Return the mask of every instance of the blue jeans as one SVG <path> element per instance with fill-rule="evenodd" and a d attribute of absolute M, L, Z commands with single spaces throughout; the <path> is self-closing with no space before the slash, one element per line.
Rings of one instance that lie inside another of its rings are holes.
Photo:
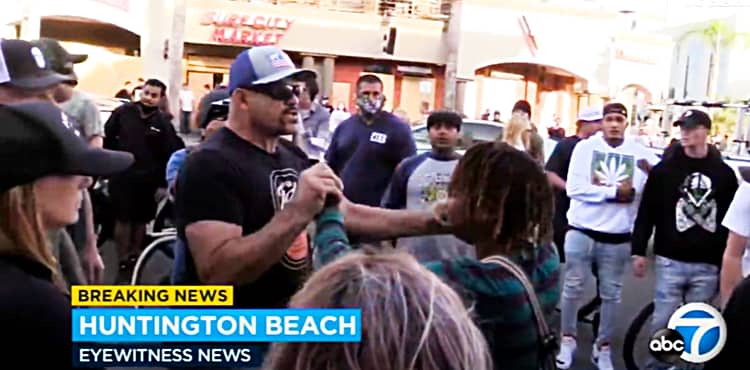
<path fill-rule="evenodd" d="M 598 266 L 599 294 L 602 301 L 600 311 L 600 324 L 597 343 L 602 344 L 611 343 L 616 324 L 617 309 L 620 302 L 625 267 L 630 258 L 631 250 L 630 243 L 615 244 L 599 243 L 578 230 L 569 230 L 566 234 L 564 247 L 566 256 L 565 273 L 561 304 L 561 331 L 563 335 L 576 336 L 577 328 L 577 313 L 580 307 L 586 281 L 591 274 L 593 262 Z"/>
<path fill-rule="evenodd" d="M 719 278 L 719 268 L 713 264 L 683 262 L 656 255 L 655 263 L 656 285 L 654 300 L 654 311 L 651 324 L 651 333 L 662 328 L 666 328 L 670 317 L 682 303 L 691 303 L 696 302 L 709 303 L 718 294 Z M 668 369 L 671 365 L 659 362 L 653 359 L 648 365 L 648 369 Z"/>

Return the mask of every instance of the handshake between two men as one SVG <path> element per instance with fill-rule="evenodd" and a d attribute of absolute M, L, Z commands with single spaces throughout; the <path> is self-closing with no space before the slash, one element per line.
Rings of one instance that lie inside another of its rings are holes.
<path fill-rule="evenodd" d="M 359 229 L 357 219 L 369 219 L 366 233 L 372 236 L 379 236 L 385 239 L 393 236 L 431 234 L 441 231 L 446 231 L 450 226 L 447 215 L 448 201 L 441 201 L 436 203 L 429 215 L 418 211 L 398 211 L 379 209 L 377 214 L 366 211 L 375 210 L 370 207 L 352 204 L 343 194 L 344 185 L 342 181 L 326 163 L 317 163 L 301 173 L 294 197 L 286 206 L 294 209 L 305 219 L 311 221 L 327 207 L 337 205 L 344 215 L 355 221 L 353 227 L 355 232 Z M 372 223 L 372 216 L 395 216 L 397 212 L 399 217 L 388 217 L 380 218 L 383 227 L 377 227 L 376 223 Z M 398 223 L 398 227 L 391 227 Z"/>

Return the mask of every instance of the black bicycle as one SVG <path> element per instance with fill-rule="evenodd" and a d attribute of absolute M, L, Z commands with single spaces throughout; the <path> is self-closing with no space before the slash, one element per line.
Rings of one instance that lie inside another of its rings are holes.
<path fill-rule="evenodd" d="M 592 329 L 592 337 L 594 341 L 597 339 L 600 322 L 600 309 L 602 301 L 599 295 L 599 288 L 597 268 L 596 264 L 592 264 L 592 273 L 597 282 L 596 285 L 596 295 L 588 302 L 580 308 L 577 314 L 577 322 L 591 325 Z M 559 307 L 556 312 L 560 312 Z"/>
<path fill-rule="evenodd" d="M 650 302 L 645 305 L 631 322 L 624 339 L 623 348 L 623 359 L 627 370 L 639 370 L 643 368 L 650 355 L 646 347 L 640 348 L 636 348 L 636 343 L 647 343 L 650 338 L 645 338 L 645 340 L 641 340 L 640 335 L 645 335 L 650 336 L 647 330 L 642 329 L 649 327 L 654 310 L 654 303 Z"/>
<path fill-rule="evenodd" d="M 171 199 L 165 197 L 159 201 L 155 218 L 146 227 L 147 240 L 148 244 L 140 254 L 136 262 L 130 281 L 131 285 L 169 285 L 171 272 L 173 267 L 173 262 L 175 255 L 174 247 L 177 237 L 177 231 L 174 225 L 174 219 Z"/>
<path fill-rule="evenodd" d="M 128 282 L 133 285 L 162 285 L 169 284 L 174 256 L 174 244 L 177 233 L 175 226 L 172 204 L 170 198 L 162 198 L 158 203 L 156 214 L 153 220 L 147 224 L 143 250 L 138 257 L 132 274 Z M 100 249 L 104 243 L 113 242 L 115 218 L 112 209 L 112 204 L 109 194 L 108 183 L 107 179 L 99 179 L 90 190 L 96 230 Z"/>
<path fill-rule="evenodd" d="M 175 254 L 174 248 L 177 237 L 175 233 L 174 235 L 165 235 L 155 240 L 147 246 L 139 256 L 133 270 L 130 282 L 131 285 L 170 285 L 170 280 Z"/>
<path fill-rule="evenodd" d="M 623 344 L 623 359 L 626 366 L 627 370 L 639 370 L 644 368 L 651 355 L 646 345 L 638 345 L 639 343 L 643 344 L 648 343 L 652 334 L 650 329 L 651 319 L 655 309 L 653 300 L 644 306 L 631 322 L 626 333 Z M 681 301 L 684 305 L 686 301 L 684 294 Z"/>

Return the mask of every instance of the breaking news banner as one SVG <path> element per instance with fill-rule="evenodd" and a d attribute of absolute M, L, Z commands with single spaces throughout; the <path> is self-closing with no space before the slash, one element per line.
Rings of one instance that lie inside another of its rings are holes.
<path fill-rule="evenodd" d="M 72 318 L 73 366 L 81 367 L 261 367 L 263 353 L 269 342 L 361 342 L 361 309 L 234 309 L 230 307 L 233 303 L 233 286 L 73 286 L 72 291 Z"/>

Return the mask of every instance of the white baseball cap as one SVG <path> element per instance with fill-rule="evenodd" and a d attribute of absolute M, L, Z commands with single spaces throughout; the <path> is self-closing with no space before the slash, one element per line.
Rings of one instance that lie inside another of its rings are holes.
<path fill-rule="evenodd" d="M 580 110 L 578 116 L 577 120 L 579 121 L 590 122 L 599 121 L 603 119 L 603 112 L 601 107 L 587 107 Z"/>

